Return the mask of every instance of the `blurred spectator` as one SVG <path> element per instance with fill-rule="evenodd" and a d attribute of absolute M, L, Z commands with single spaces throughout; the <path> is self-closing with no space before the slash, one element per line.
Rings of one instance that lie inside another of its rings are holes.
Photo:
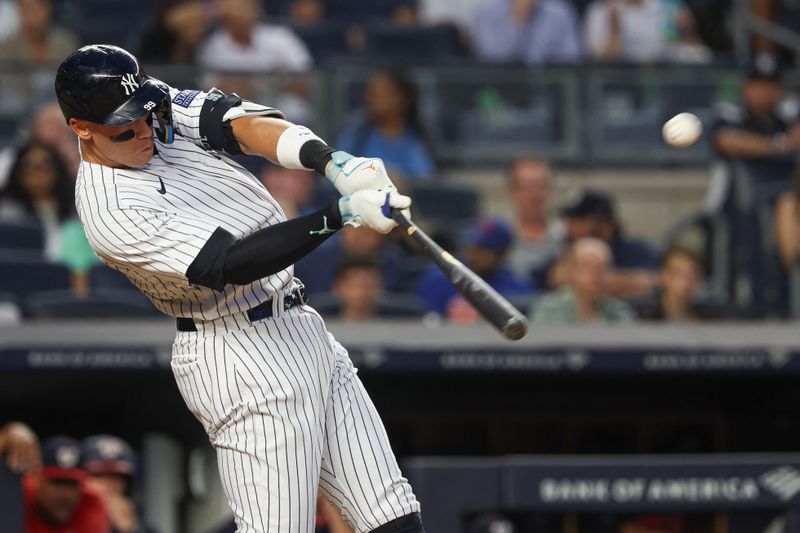
<path fill-rule="evenodd" d="M 653 62 L 661 58 L 666 46 L 664 30 L 666 22 L 665 14 L 660 0 L 594 0 L 589 6 L 585 15 L 585 41 L 588 54 L 593 58 L 600 61 Z"/>
<path fill-rule="evenodd" d="M 800 190 L 784 193 L 776 203 L 774 218 L 777 250 L 781 264 L 787 272 L 798 265 L 798 256 L 800 252 L 800 203 L 798 197 Z M 800 184 L 800 179 L 796 177 L 796 184 Z M 796 174 L 800 171 L 796 170 Z"/>
<path fill-rule="evenodd" d="M 718 107 L 719 119 L 713 134 L 714 147 L 720 156 L 735 158 L 764 158 L 781 157 L 800 149 L 800 107 L 796 101 L 783 99 L 783 91 L 780 66 L 774 57 L 762 54 L 756 57 L 752 64 L 742 87 L 742 103 L 738 104 L 726 102 Z"/>
<path fill-rule="evenodd" d="M 66 123 L 63 115 L 58 104 L 55 100 L 50 100 L 37 107 L 32 118 L 30 127 L 31 131 L 31 138 L 38 140 L 56 150 L 65 166 L 68 174 L 74 182 L 80 162 L 80 155 L 74 133 Z"/>
<path fill-rule="evenodd" d="M 686 248 L 672 247 L 664 254 L 659 273 L 660 285 L 659 289 L 655 294 L 640 302 L 634 303 L 639 318 L 646 320 L 678 322 L 693 322 L 701 319 L 716 318 L 720 317 L 721 313 L 709 306 L 698 306 L 697 301 L 697 293 L 703 278 L 701 259 Z"/>
<path fill-rule="evenodd" d="M 356 22 L 373 21 L 382 19 L 403 25 L 415 24 L 416 20 L 416 0 L 372 0 L 368 2 L 361 0 L 293 0 L 290 6 L 290 14 L 293 20 L 300 23 L 316 22 L 325 18 L 329 20 L 337 20 L 347 22 Z"/>
<path fill-rule="evenodd" d="M 142 44 L 138 56 L 143 62 L 181 64 L 194 64 L 197 47 L 209 28 L 206 3 L 201 0 L 164 0 L 156 11 L 154 24 L 141 39 Z"/>
<path fill-rule="evenodd" d="M 550 218 L 550 197 L 552 190 L 552 174 L 550 166 L 545 160 L 530 156 L 521 158 L 512 163 L 507 172 L 509 199 L 514 208 L 514 218 L 515 240 L 509 252 L 508 261 L 510 268 L 521 278 L 533 276 L 538 286 L 544 286 L 546 282 L 543 270 L 560 254 L 565 242 L 565 230 L 562 222 Z"/>
<path fill-rule="evenodd" d="M 267 24 L 262 21 L 263 14 L 259 3 L 255 0 L 217 0 L 218 11 L 223 27 L 214 32 L 203 41 L 198 52 L 198 61 L 203 68 L 220 72 L 236 72 L 305 71 L 311 67 L 312 59 L 305 45 L 289 28 L 273 24 Z"/>
<path fill-rule="evenodd" d="M 477 226 L 471 230 L 464 254 L 465 264 L 483 279 L 500 294 L 506 297 L 519 296 L 534 293 L 534 287 L 527 279 L 518 279 L 506 265 L 507 254 L 513 242 L 512 230 L 506 223 L 498 219 L 488 218 L 479 222 Z M 476 322 L 479 318 L 476 311 L 466 305 L 455 287 L 435 265 L 431 265 L 422 275 L 419 281 L 417 294 L 428 310 L 455 320 L 460 323 Z"/>
<path fill-rule="evenodd" d="M 56 101 L 52 100 L 39 105 L 34 111 L 30 124 L 30 139 L 41 142 L 57 151 L 66 168 L 67 173 L 74 181 L 80 161 L 80 155 L 75 137 L 72 131 L 65 121 L 62 113 Z M 17 147 L 9 146 L 0 152 L 0 190 L 4 187 L 8 180 L 10 169 L 17 155 Z"/>
<path fill-rule="evenodd" d="M 382 285 L 381 272 L 378 264 L 371 256 L 346 256 L 339 261 L 333 283 L 332 291 L 340 303 L 338 318 L 347 321 L 363 321 L 375 318 L 377 305 L 382 293 Z"/>
<path fill-rule="evenodd" d="M 655 248 L 646 241 L 624 236 L 621 226 L 617 218 L 614 204 L 610 196 L 598 190 L 585 189 L 580 195 L 561 209 L 561 214 L 565 225 L 567 241 L 571 243 L 583 237 L 595 237 L 605 242 L 611 248 L 613 271 L 606 276 L 606 288 L 609 295 L 622 298 L 643 296 L 652 292 L 658 281 L 654 272 L 659 266 L 659 257 Z M 552 288 L 560 287 L 567 279 L 565 264 L 566 258 L 562 256 L 548 271 L 548 286 Z"/>
<path fill-rule="evenodd" d="M 33 471 L 41 467 L 42 458 L 38 438 L 31 428 L 20 422 L 9 422 L 0 428 L 0 460 L 6 462 L 12 470 L 18 473 L 25 473 Z"/>
<path fill-rule="evenodd" d="M 72 438 L 60 436 L 47 439 L 42 446 L 43 469 L 24 478 L 23 485 L 25 495 L 26 533 L 110 533 L 111 529 L 101 497 L 85 484 L 86 472 L 80 468 L 81 458 L 81 449 L 79 443 Z"/>
<path fill-rule="evenodd" d="M 409 182 L 415 182 L 432 179 L 436 171 L 434 163 L 426 145 L 424 132 L 418 117 L 416 88 L 406 76 L 398 71 L 379 71 L 372 74 L 368 81 L 364 96 L 365 115 L 360 122 L 343 133 L 337 144 L 338 149 L 367 157 L 379 157 L 384 161 L 390 173 Z"/>
<path fill-rule="evenodd" d="M 4 40 L 12 35 L 16 34 L 19 30 L 19 23 L 20 25 L 17 0 L 0 0 L 0 41 Z"/>
<path fill-rule="evenodd" d="M 572 243 L 565 256 L 566 285 L 557 291 L 540 297 L 534 305 L 531 320 L 537 323 L 564 324 L 574 324 L 594 322 L 619 323 L 633 322 L 635 316 L 632 309 L 623 302 L 609 297 L 606 288 L 606 281 L 611 263 L 611 250 L 605 242 L 596 238 L 587 237 L 579 239 Z"/>
<path fill-rule="evenodd" d="M 129 444 L 120 438 L 109 435 L 96 435 L 86 439 L 82 446 L 82 466 L 88 474 L 87 484 L 101 496 L 105 504 L 111 524 L 113 533 L 154 533 L 155 529 L 145 525 L 143 521 L 137 514 L 134 504 L 130 498 L 131 482 L 136 473 L 136 461 L 134 453 Z"/>
<path fill-rule="evenodd" d="M 28 66 L 34 65 L 45 66 L 59 63 L 78 47 L 78 40 L 75 35 L 68 31 L 51 25 L 52 19 L 52 2 L 48 0 L 18 0 L 18 6 L 20 22 L 19 30 L 0 43 L 0 61 L 15 62 Z"/>
<path fill-rule="evenodd" d="M 57 153 L 40 141 L 32 141 L 20 150 L 12 167 L 8 184 L 0 193 L 0 220 L 19 221 L 33 221 L 43 228 L 45 245 L 44 256 L 48 260 L 65 264 L 73 273 L 73 287 L 77 294 L 85 294 L 88 287 L 86 275 L 90 267 L 98 262 L 87 241 L 81 225 L 75 216 L 74 193 L 73 183 Z"/>
<path fill-rule="evenodd" d="M 371 257 L 377 262 L 381 270 L 384 287 L 387 291 L 396 291 L 403 280 L 404 275 L 403 266 L 406 262 L 404 253 L 397 244 L 391 241 L 384 235 L 363 227 L 359 228 L 346 227 L 295 265 L 295 274 L 305 285 L 309 294 L 327 292 L 332 289 L 336 266 L 343 257 L 353 255 Z"/>
<path fill-rule="evenodd" d="M 662 4 L 666 12 L 666 23 L 665 33 L 666 47 L 663 59 L 677 63 L 710 63 L 713 59 L 713 54 L 710 48 L 703 42 L 698 33 L 696 20 L 691 10 L 681 2 L 670 2 Z"/>
<path fill-rule="evenodd" d="M 483 4 L 485 0 L 450 0 L 446 2 L 439 0 L 419 0 L 418 10 L 419 14 L 419 19 L 422 24 L 452 24 L 459 28 L 462 32 L 467 33 L 471 26 L 474 19 L 474 14 Z"/>
<path fill-rule="evenodd" d="M 267 165 L 260 175 L 260 179 L 271 195 L 279 204 L 289 220 L 306 213 L 314 194 L 316 175 L 312 172 L 294 169 L 288 169 L 273 165 Z"/>
<path fill-rule="evenodd" d="M 573 5 L 565 0 L 489 0 L 486 4 L 475 12 L 471 28 L 473 50 L 480 59 L 495 62 L 519 62 L 531 64 L 578 62 L 582 56 L 582 47 L 578 25 L 578 17 Z"/>

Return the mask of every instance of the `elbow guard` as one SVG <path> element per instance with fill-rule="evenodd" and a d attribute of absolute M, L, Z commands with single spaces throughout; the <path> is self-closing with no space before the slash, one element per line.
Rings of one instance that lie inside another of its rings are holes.
<path fill-rule="evenodd" d="M 217 89 L 212 89 L 207 95 L 201 110 L 199 122 L 199 128 L 203 146 L 206 150 L 223 151 L 235 155 L 243 154 L 239 145 L 234 135 L 230 121 L 223 120 L 225 115 L 231 108 L 242 105 L 242 98 L 234 93 L 227 95 Z"/>

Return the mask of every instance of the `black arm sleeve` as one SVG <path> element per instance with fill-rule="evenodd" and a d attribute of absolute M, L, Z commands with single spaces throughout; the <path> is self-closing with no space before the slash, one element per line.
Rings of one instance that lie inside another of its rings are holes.
<path fill-rule="evenodd" d="M 342 227 L 337 199 L 329 206 L 304 216 L 264 228 L 238 241 L 227 231 L 219 227 L 211 236 L 187 270 L 186 275 L 190 283 L 221 291 L 226 284 L 245 285 L 280 271 L 293 264 L 316 248 Z"/>

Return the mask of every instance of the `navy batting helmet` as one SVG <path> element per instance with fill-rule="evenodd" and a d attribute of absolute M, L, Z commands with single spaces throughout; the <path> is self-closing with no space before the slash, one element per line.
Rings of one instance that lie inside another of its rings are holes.
<path fill-rule="evenodd" d="M 82 467 L 92 475 L 119 474 L 133 476 L 135 472 L 135 455 L 128 443 L 117 437 L 110 435 L 96 435 L 87 438 L 83 443 L 82 456 Z"/>
<path fill-rule="evenodd" d="M 137 58 L 122 48 L 103 44 L 84 46 L 65 59 L 58 69 L 55 81 L 55 90 L 60 107 L 67 121 L 71 118 L 81 119 L 108 126 L 123 126 L 131 124 L 151 113 L 155 114 L 159 126 L 158 137 L 164 143 L 172 142 L 172 120 L 169 87 L 161 81 L 146 75 Z"/>

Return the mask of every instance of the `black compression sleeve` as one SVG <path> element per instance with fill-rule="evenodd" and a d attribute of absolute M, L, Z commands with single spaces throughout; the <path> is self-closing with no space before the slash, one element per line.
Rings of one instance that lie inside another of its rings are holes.
<path fill-rule="evenodd" d="M 315 170 L 324 176 L 327 163 L 332 159 L 332 154 L 335 149 L 318 140 L 312 140 L 304 143 L 301 148 L 299 154 L 299 159 L 302 165 L 306 168 Z"/>
<path fill-rule="evenodd" d="M 342 226 L 337 200 L 327 207 L 305 216 L 264 228 L 236 242 L 230 249 L 224 262 L 223 277 L 225 283 L 244 285 L 280 271 L 293 264 L 319 246 Z"/>

